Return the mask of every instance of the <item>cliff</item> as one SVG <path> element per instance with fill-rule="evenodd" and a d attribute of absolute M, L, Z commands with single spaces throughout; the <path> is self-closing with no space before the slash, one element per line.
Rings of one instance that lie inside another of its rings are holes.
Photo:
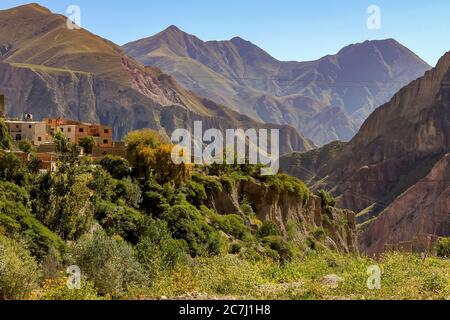
<path fill-rule="evenodd" d="M 349 210 L 344 210 L 324 206 L 320 197 L 312 194 L 301 196 L 288 191 L 280 191 L 257 181 L 250 180 L 237 182 L 232 188 L 214 192 L 209 195 L 208 206 L 221 214 L 239 213 L 244 215 L 240 207 L 240 201 L 244 196 L 251 204 L 257 218 L 262 221 L 269 221 L 274 222 L 279 226 L 284 237 L 288 237 L 288 229 L 295 225 L 295 236 L 297 240 L 313 239 L 322 243 L 329 248 L 343 252 L 358 252 L 356 232 L 355 213 Z"/>

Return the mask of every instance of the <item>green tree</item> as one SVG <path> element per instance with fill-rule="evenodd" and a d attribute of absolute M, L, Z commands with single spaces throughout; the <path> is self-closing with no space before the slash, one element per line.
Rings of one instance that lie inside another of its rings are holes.
<path fill-rule="evenodd" d="M 64 167 L 66 165 L 77 162 L 79 158 L 80 152 L 80 147 L 77 145 L 69 142 L 65 135 L 61 132 L 57 132 L 54 137 L 54 141 L 56 145 L 56 150 L 61 167 Z"/>
<path fill-rule="evenodd" d="M 8 152 L 0 151 L 0 179 L 14 183 L 21 186 L 27 186 L 28 182 L 28 172 L 27 168 L 22 160 L 12 153 Z"/>
<path fill-rule="evenodd" d="M 10 150 L 12 146 L 12 138 L 8 128 L 3 119 L 0 119 L 0 149 L 5 150 Z"/>
<path fill-rule="evenodd" d="M 139 262 L 145 267 L 150 276 L 154 276 L 160 272 L 165 272 L 186 261 L 188 249 L 185 241 L 173 239 L 169 230 L 166 222 L 161 220 L 157 220 L 150 217 L 146 217 L 143 223 L 139 242 L 136 247 L 136 251 Z"/>
<path fill-rule="evenodd" d="M 187 203 L 173 206 L 167 209 L 162 216 L 162 219 L 166 221 L 171 232 L 174 238 L 184 240 L 188 244 L 190 252 L 192 256 L 218 255 L 220 252 L 220 237 L 217 231 L 208 224 L 204 216 L 193 206 Z"/>
<path fill-rule="evenodd" d="M 125 159 L 121 157 L 110 155 L 108 155 L 102 159 L 99 163 L 104 169 L 110 173 L 113 178 L 120 180 L 124 178 L 129 176 L 131 173 L 131 167 L 128 161 Z"/>
<path fill-rule="evenodd" d="M 89 136 L 88 137 L 84 137 L 80 139 L 79 144 L 79 146 L 81 146 L 86 154 L 92 154 L 93 149 L 95 145 L 95 141 L 93 137 Z"/>
<path fill-rule="evenodd" d="M 21 141 L 20 141 L 18 146 L 20 151 L 21 151 L 28 154 L 34 151 L 34 147 L 30 140 L 23 140 Z"/>
<path fill-rule="evenodd" d="M 148 284 L 148 279 L 144 270 L 135 258 L 134 252 L 132 247 L 124 241 L 114 239 L 108 236 L 103 232 L 99 231 L 92 235 L 85 236 L 78 241 L 72 250 L 72 254 L 76 263 L 87 277 L 88 280 L 92 281 L 100 294 L 105 295 L 109 295 L 115 298 L 121 297 L 130 289 L 134 287 L 141 287 Z"/>

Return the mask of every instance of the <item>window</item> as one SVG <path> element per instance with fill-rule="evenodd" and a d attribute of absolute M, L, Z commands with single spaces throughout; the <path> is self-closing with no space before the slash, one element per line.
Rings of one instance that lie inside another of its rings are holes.
<path fill-rule="evenodd" d="M 79 128 L 79 132 L 82 133 L 84 132 L 84 128 Z"/>
<path fill-rule="evenodd" d="M 38 141 L 41 142 L 42 141 L 42 137 L 38 137 Z"/>
<path fill-rule="evenodd" d="M 61 132 L 64 132 L 64 128 L 60 128 Z"/>
<path fill-rule="evenodd" d="M 70 133 L 71 132 L 71 128 L 68 128 L 68 132 Z"/>
<path fill-rule="evenodd" d="M 19 141 L 23 140 L 22 139 L 22 138 L 21 134 L 16 134 L 16 139 L 14 140 Z"/>
<path fill-rule="evenodd" d="M 107 134 L 109 134 L 109 130 L 108 129 L 104 129 L 104 133 Z"/>
<path fill-rule="evenodd" d="M 104 144 L 108 144 L 109 142 L 109 140 L 108 139 L 104 139 L 103 142 Z"/>
<path fill-rule="evenodd" d="M 32 125 L 29 125 L 29 129 L 32 129 Z"/>

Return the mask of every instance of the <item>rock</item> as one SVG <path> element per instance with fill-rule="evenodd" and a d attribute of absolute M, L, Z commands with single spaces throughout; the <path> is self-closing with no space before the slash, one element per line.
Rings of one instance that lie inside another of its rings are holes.
<path fill-rule="evenodd" d="M 344 279 L 334 274 L 329 274 L 331 275 L 324 276 L 321 280 L 321 281 L 323 285 L 332 289 L 335 289 L 339 287 L 340 283 L 341 283 L 345 280 Z"/>
<path fill-rule="evenodd" d="M 223 190 L 209 193 L 208 207 L 212 208 L 217 212 L 221 214 L 226 214 L 235 213 L 243 215 L 239 206 L 239 199 L 245 196 L 251 204 L 257 218 L 262 221 L 270 221 L 274 222 L 279 226 L 283 236 L 287 237 L 288 224 L 293 221 L 296 226 L 297 238 L 302 238 L 313 237 L 314 230 L 321 228 L 325 230 L 328 236 L 327 240 L 322 240 L 327 247 L 331 249 L 343 252 L 358 252 L 357 242 L 355 212 L 347 210 L 341 210 L 332 208 L 330 213 L 322 207 L 321 198 L 311 194 L 307 199 L 303 199 L 297 195 L 284 191 L 276 192 L 269 187 L 254 181 L 242 181 L 235 184 L 231 191 L 223 187 Z"/>

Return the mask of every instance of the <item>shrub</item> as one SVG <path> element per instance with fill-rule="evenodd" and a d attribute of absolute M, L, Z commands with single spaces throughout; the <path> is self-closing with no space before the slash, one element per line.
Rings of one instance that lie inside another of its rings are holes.
<path fill-rule="evenodd" d="M 327 191 L 322 189 L 323 190 L 319 190 L 318 195 L 321 199 L 322 206 L 323 208 L 334 207 L 336 206 L 336 199 L 333 198 Z"/>
<path fill-rule="evenodd" d="M 26 167 L 24 163 L 15 155 L 11 153 L 0 151 L 0 179 L 16 184 L 20 186 L 26 186 L 28 183 L 28 172 Z"/>
<path fill-rule="evenodd" d="M 187 203 L 174 206 L 167 209 L 162 216 L 162 219 L 166 221 L 171 232 L 174 238 L 185 240 L 189 247 L 192 256 L 205 255 L 216 255 L 220 253 L 220 236 L 206 221 L 199 211 L 193 206 Z"/>
<path fill-rule="evenodd" d="M 172 238 L 166 222 L 148 217 L 145 220 L 141 231 L 140 240 L 136 247 L 136 251 L 139 262 L 143 265 L 151 276 L 154 276 L 160 272 L 172 269 L 179 264 L 185 262 L 186 256 L 189 250 L 185 241 L 181 240 L 176 240 Z"/>
<path fill-rule="evenodd" d="M 247 226 L 241 216 L 232 214 L 230 215 L 224 215 L 214 214 L 212 221 L 216 228 L 221 230 L 227 234 L 240 240 L 247 241 L 252 239 L 251 229 Z"/>
<path fill-rule="evenodd" d="M 93 283 L 84 279 L 81 282 L 81 289 L 69 289 L 67 285 L 67 276 L 62 275 L 55 279 L 48 279 L 44 281 L 43 286 L 43 290 L 42 294 L 37 298 L 40 300 L 55 300 L 59 301 L 66 300 L 78 300 L 76 301 L 85 300 L 98 300 L 100 299 Z"/>
<path fill-rule="evenodd" d="M 450 238 L 442 238 L 438 243 L 436 248 L 438 256 L 444 258 L 450 258 Z"/>
<path fill-rule="evenodd" d="M 141 212 L 129 207 L 116 205 L 109 202 L 99 200 L 97 204 L 95 214 L 96 218 L 105 229 L 110 236 L 117 235 L 132 243 L 137 243 L 138 239 L 138 230 L 143 220 L 144 216 Z"/>
<path fill-rule="evenodd" d="M 86 154 L 92 154 L 93 149 L 95 145 L 95 142 L 94 138 L 89 136 L 90 137 L 85 137 L 81 138 L 79 142 L 79 146 L 83 148 L 83 149 Z"/>
<path fill-rule="evenodd" d="M 116 182 L 114 191 L 113 200 L 116 202 L 121 199 L 125 201 L 127 205 L 134 208 L 138 209 L 142 201 L 142 193 L 139 185 L 128 177 L 124 179 Z"/>
<path fill-rule="evenodd" d="M 11 149 L 12 145 L 12 140 L 11 135 L 9 131 L 8 127 L 5 123 L 3 119 L 0 119 L 0 149 L 4 150 L 8 150 Z"/>
<path fill-rule="evenodd" d="M 255 213 L 252 206 L 250 201 L 244 196 L 241 202 L 240 207 L 243 213 L 248 217 L 252 217 L 256 214 Z"/>
<path fill-rule="evenodd" d="M 264 221 L 258 232 L 258 235 L 262 238 L 270 236 L 279 236 L 281 235 L 281 231 L 278 225 L 275 223 L 271 221 Z"/>
<path fill-rule="evenodd" d="M 86 276 L 88 280 L 93 282 L 99 293 L 103 295 L 110 295 L 113 297 L 120 297 L 124 295 L 129 288 L 144 286 L 147 282 L 147 278 L 145 272 L 136 259 L 132 247 L 123 241 L 114 239 L 109 237 L 104 233 L 100 231 L 91 236 L 86 236 L 79 240 L 73 248 L 72 253 L 76 264 L 80 267 L 82 274 Z"/>
<path fill-rule="evenodd" d="M 42 258 L 52 248 L 59 250 L 63 250 L 64 244 L 60 238 L 46 227 L 34 217 L 22 202 L 17 202 L 9 200 L 4 200 L 0 198 L 0 226 L 6 234 L 15 237 L 20 237 L 27 242 L 32 253 L 34 255 L 38 258 Z M 4 193 L 0 191 L 0 194 L 5 198 L 16 198 L 16 200 L 27 201 L 22 189 L 9 184 L 6 184 L 11 186 L 11 192 L 17 191 L 18 192 L 14 197 L 8 196 L 8 192 Z"/>
<path fill-rule="evenodd" d="M 22 299 L 28 297 L 32 290 L 36 288 L 38 285 L 40 274 L 37 262 L 33 258 L 23 244 L 10 240 L 4 236 L 0 236 L 0 299 Z"/>
<path fill-rule="evenodd" d="M 102 167 L 104 169 L 110 173 L 113 178 L 120 180 L 124 178 L 129 176 L 131 173 L 131 167 L 129 163 L 126 159 L 116 156 L 108 155 L 102 159 L 99 163 Z"/>
<path fill-rule="evenodd" d="M 32 144 L 29 140 L 23 140 L 21 141 L 20 141 L 18 146 L 20 151 L 24 152 L 25 153 L 31 153 L 34 149 L 34 148 Z"/>

